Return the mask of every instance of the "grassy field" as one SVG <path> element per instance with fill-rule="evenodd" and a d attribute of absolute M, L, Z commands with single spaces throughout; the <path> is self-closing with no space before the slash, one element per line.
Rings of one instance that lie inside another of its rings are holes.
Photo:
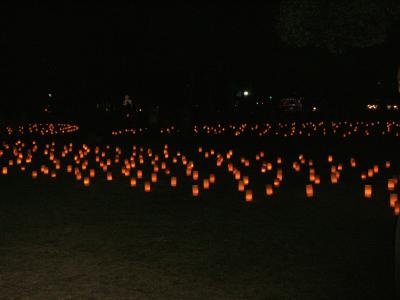
<path fill-rule="evenodd" d="M 198 141 L 203 147 L 230 148 L 235 150 L 238 167 L 241 155 L 254 156 L 256 150 L 264 150 L 271 159 L 279 155 L 283 156 L 284 179 L 280 188 L 273 197 L 267 198 L 263 193 L 264 184 L 271 178 L 263 178 L 254 170 L 243 171 L 251 177 L 255 202 L 245 203 L 243 194 L 236 190 L 237 183 L 226 170 L 226 166 L 220 169 L 200 159 L 196 145 L 183 145 L 175 141 L 171 143 L 173 149 L 181 149 L 196 162 L 201 175 L 215 170 L 217 182 L 209 191 L 201 191 L 199 198 L 191 195 L 191 179 L 184 176 L 184 170 L 175 170 L 181 177 L 177 188 L 171 189 L 167 175 L 160 175 L 158 184 L 153 185 L 151 193 L 144 193 L 141 181 L 136 188 L 130 187 L 128 179 L 118 175 L 111 183 L 100 177 L 86 187 L 64 172 L 54 178 L 42 176 L 33 181 L 29 175 L 16 171 L 0 178 L 0 299 L 378 299 L 394 299 L 394 215 L 388 204 L 388 193 L 385 188 L 387 177 L 399 172 L 397 142 L 380 142 L 380 153 L 376 151 L 377 141 L 353 144 L 330 141 L 265 142 L 236 140 L 236 142 Z M 291 163 L 301 153 L 314 160 L 322 177 L 314 198 L 305 198 L 306 173 L 298 175 L 291 171 Z M 378 162 L 381 167 L 386 159 L 391 159 L 393 167 L 389 170 L 383 170 L 373 179 L 374 193 L 372 199 L 365 199 L 363 193 L 364 184 L 359 178 L 359 172 Z M 336 160 L 346 164 L 338 186 L 328 182 L 329 166 L 326 162 L 326 156 L 333 153 Z M 347 167 L 348 160 L 353 154 L 361 165 L 354 170 Z M 137 141 L 156 144 L 160 141 Z"/>

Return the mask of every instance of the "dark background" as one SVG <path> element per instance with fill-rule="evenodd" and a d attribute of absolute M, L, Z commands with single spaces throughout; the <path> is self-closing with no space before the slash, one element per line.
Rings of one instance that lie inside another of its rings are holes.
<path fill-rule="evenodd" d="M 144 5 L 133 4 L 116 6 L 110 3 L 72 4 L 31 4 L 27 6 L 1 4 L 1 29 L 0 46 L 2 50 L 0 71 L 3 79 L 1 93 L 2 108 L 7 111 L 19 110 L 22 106 L 29 110 L 44 104 L 49 100 L 46 94 L 53 93 L 55 100 L 72 110 L 88 109 L 100 101 L 121 102 L 124 94 L 128 94 L 144 105 L 158 104 L 168 109 L 197 103 L 205 107 L 222 107 L 231 102 L 234 91 L 243 88 L 250 88 L 253 96 L 262 98 L 272 94 L 277 98 L 296 93 L 310 99 L 323 99 L 337 106 L 347 103 L 361 103 L 377 97 L 396 99 L 396 72 L 399 61 L 398 24 L 393 25 L 384 44 L 366 49 L 352 49 L 341 55 L 332 54 L 324 50 L 312 48 L 294 49 L 280 42 L 276 29 L 276 23 L 279 1 L 272 1 L 263 5 L 239 4 L 220 5 L 212 4 L 206 5 L 173 4 L 162 6 L 155 3 Z"/>

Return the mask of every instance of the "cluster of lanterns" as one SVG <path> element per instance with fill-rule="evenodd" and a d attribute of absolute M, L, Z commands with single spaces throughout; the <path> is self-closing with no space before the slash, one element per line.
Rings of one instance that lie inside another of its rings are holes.
<path fill-rule="evenodd" d="M 285 179 L 297 174 L 304 185 L 304 196 L 308 198 L 315 197 L 320 184 L 335 185 L 340 184 L 343 171 L 352 170 L 351 174 L 359 174 L 360 186 L 364 187 L 363 194 L 364 198 L 373 198 L 373 190 L 377 175 L 387 181 L 388 205 L 396 215 L 400 215 L 400 205 L 397 192 L 399 177 L 394 172 L 391 160 L 380 164 L 374 164 L 367 168 L 363 168 L 357 159 L 352 156 L 345 161 L 337 161 L 333 155 L 328 155 L 325 161 L 316 162 L 300 153 L 293 161 L 281 156 L 271 158 L 262 150 L 250 156 L 241 156 L 232 149 L 225 151 L 218 151 L 213 148 L 198 147 L 194 151 L 186 153 L 180 150 L 171 150 L 170 145 L 166 144 L 156 149 L 134 145 L 124 147 L 107 145 L 97 146 L 66 144 L 32 142 L 26 143 L 19 140 L 12 143 L 3 142 L 0 146 L 0 168 L 2 176 L 23 172 L 35 180 L 42 177 L 56 178 L 60 175 L 67 176 L 88 188 L 96 179 L 108 181 L 124 181 L 133 188 L 140 187 L 146 192 L 152 192 L 153 186 L 161 181 L 168 184 L 171 188 L 190 187 L 192 196 L 197 197 L 211 189 L 217 182 L 217 175 L 225 185 L 221 188 L 228 189 L 226 178 L 246 202 L 261 201 L 272 197 L 279 191 Z"/>
<path fill-rule="evenodd" d="M 73 133 L 79 131 L 79 126 L 71 124 L 57 123 L 58 124 L 48 123 L 33 123 L 26 125 L 22 125 L 15 127 L 7 126 L 4 131 L 9 135 L 14 135 L 34 134 L 43 136 L 46 135 L 55 135 Z"/>

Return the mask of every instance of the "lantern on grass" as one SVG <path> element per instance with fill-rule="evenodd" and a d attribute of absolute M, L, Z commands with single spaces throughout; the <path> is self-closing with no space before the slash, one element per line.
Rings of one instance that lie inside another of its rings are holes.
<path fill-rule="evenodd" d="M 395 215 L 398 216 L 400 215 L 400 204 L 398 203 L 396 203 L 394 210 Z"/>
<path fill-rule="evenodd" d="M 252 202 L 253 200 L 253 195 L 252 190 L 246 190 L 245 195 L 245 201 L 248 202 Z"/>
<path fill-rule="evenodd" d="M 387 187 L 389 191 L 393 191 L 395 188 L 395 181 L 392 179 L 388 179 Z"/>
<path fill-rule="evenodd" d="M 130 181 L 130 185 L 131 187 L 135 187 L 137 184 L 136 178 L 131 178 Z"/>
<path fill-rule="evenodd" d="M 306 196 L 309 198 L 314 196 L 314 194 L 313 185 L 309 184 L 307 185 L 306 186 Z"/>
<path fill-rule="evenodd" d="M 198 185 L 192 185 L 192 195 L 196 197 L 199 196 L 199 189 Z"/>
<path fill-rule="evenodd" d="M 391 166 L 391 162 L 390 161 L 386 161 L 385 164 L 385 165 L 386 168 L 390 168 Z"/>
<path fill-rule="evenodd" d="M 368 175 L 364 172 L 361 173 L 361 178 L 363 181 L 366 180 L 367 176 Z"/>
<path fill-rule="evenodd" d="M 52 170 L 51 173 L 51 178 L 56 178 L 57 175 L 55 170 Z"/>
<path fill-rule="evenodd" d="M 374 165 L 373 169 L 373 173 L 376 174 L 379 172 L 379 166 L 378 165 Z"/>
<path fill-rule="evenodd" d="M 328 155 L 328 162 L 330 162 L 330 164 L 333 160 L 333 156 L 332 155 Z"/>
<path fill-rule="evenodd" d="M 151 190 L 151 186 L 150 182 L 146 181 L 144 184 L 144 191 L 146 192 L 150 192 Z"/>
<path fill-rule="evenodd" d="M 277 171 L 277 173 L 276 178 L 280 181 L 282 181 L 283 177 L 283 172 L 281 168 L 280 167 Z"/>
<path fill-rule="evenodd" d="M 214 184 L 215 182 L 215 175 L 214 174 L 210 174 L 209 177 L 210 183 Z"/>
<path fill-rule="evenodd" d="M 88 187 L 89 185 L 90 187 L 90 178 L 89 177 L 85 177 L 84 180 L 84 186 Z"/>
<path fill-rule="evenodd" d="M 107 172 L 107 178 L 106 176 L 107 180 L 108 181 L 112 181 L 113 180 L 112 173 L 111 172 Z"/>
<path fill-rule="evenodd" d="M 364 194 L 365 198 L 371 198 L 372 196 L 372 186 L 370 185 L 365 185 L 364 188 Z"/>
<path fill-rule="evenodd" d="M 373 177 L 374 173 L 373 169 L 368 169 L 367 174 L 368 177 Z"/>
<path fill-rule="evenodd" d="M 157 183 L 157 174 L 156 173 L 152 173 L 151 178 L 151 182 L 155 183 L 156 181 Z"/>
<path fill-rule="evenodd" d="M 245 186 L 244 182 L 240 180 L 238 183 L 238 191 L 243 192 L 245 190 Z"/>
<path fill-rule="evenodd" d="M 390 194 L 390 207 L 394 208 L 395 206 L 398 202 L 398 195 L 397 193 L 394 193 Z"/>
<path fill-rule="evenodd" d="M 210 183 L 209 179 L 205 178 L 204 180 L 203 178 L 203 187 L 206 191 L 207 190 L 210 188 Z"/>
<path fill-rule="evenodd" d="M 193 177 L 192 175 L 193 179 L 194 180 L 198 180 L 199 176 L 199 175 L 198 171 L 194 170 L 196 171 L 193 171 Z"/>
<path fill-rule="evenodd" d="M 95 176 L 95 170 L 94 169 L 90 169 L 89 173 L 89 177 L 92 178 L 96 177 Z"/>
<path fill-rule="evenodd" d="M 275 178 L 273 184 L 275 187 L 279 187 L 280 186 L 280 182 L 282 182 L 277 178 Z"/>
<path fill-rule="evenodd" d="M 36 179 L 38 175 L 38 172 L 35 170 L 33 170 L 31 174 L 32 175 L 32 179 Z"/>
<path fill-rule="evenodd" d="M 8 168 L 6 167 L 2 167 L 2 175 L 7 175 L 8 173 Z"/>
<path fill-rule="evenodd" d="M 354 158 L 351 158 L 350 163 L 351 167 L 354 168 L 356 167 L 356 162 Z"/>
<path fill-rule="evenodd" d="M 333 184 L 337 184 L 338 180 L 338 178 L 336 174 L 337 173 L 334 173 L 330 175 L 332 185 Z"/>
<path fill-rule="evenodd" d="M 272 196 L 273 194 L 273 186 L 271 184 L 267 184 L 265 187 L 267 197 L 268 196 Z"/>
<path fill-rule="evenodd" d="M 237 170 L 234 174 L 235 180 L 240 180 L 241 179 L 241 175 L 240 171 Z"/>
<path fill-rule="evenodd" d="M 137 170 L 137 178 L 140 179 L 143 177 L 143 173 L 142 170 Z"/>
<path fill-rule="evenodd" d="M 319 175 L 315 175 L 315 178 L 314 183 L 317 185 L 321 184 L 320 183 L 320 176 Z"/>
<path fill-rule="evenodd" d="M 172 187 L 176 187 L 177 185 L 177 177 L 173 176 L 171 178 L 171 182 L 170 183 Z"/>

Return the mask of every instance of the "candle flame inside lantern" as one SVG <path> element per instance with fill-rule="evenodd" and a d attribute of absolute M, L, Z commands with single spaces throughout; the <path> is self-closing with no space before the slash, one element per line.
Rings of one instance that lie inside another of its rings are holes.
<path fill-rule="evenodd" d="M 371 198 L 372 196 L 372 186 L 370 185 L 365 185 L 364 190 L 364 196 L 367 198 Z"/>

